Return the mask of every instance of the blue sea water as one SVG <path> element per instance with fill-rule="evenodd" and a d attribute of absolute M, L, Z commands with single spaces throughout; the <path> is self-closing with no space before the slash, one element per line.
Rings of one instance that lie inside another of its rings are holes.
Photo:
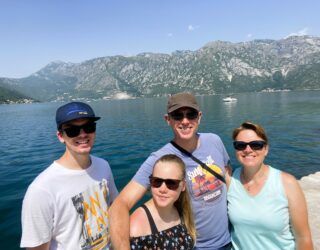
<path fill-rule="evenodd" d="M 233 167 L 237 167 L 231 138 L 232 130 L 243 122 L 248 120 L 264 125 L 270 140 L 270 148 L 266 163 L 292 174 L 298 178 L 320 170 L 320 91 L 302 91 L 297 92 L 253 93 L 234 95 L 239 100 L 235 103 L 224 103 L 221 96 L 198 96 L 197 98 L 203 112 L 199 131 L 217 133 L 223 140 L 231 158 Z M 56 139 L 55 118 L 55 111 L 62 103 L 37 103 L 33 104 L 0 105 L 0 136 L 1 140 L 0 153 L 0 229 L 1 249 L 19 249 L 19 244 L 21 233 L 20 217 L 22 200 L 28 186 L 35 177 L 63 153 L 65 147 Z M 171 139 L 172 134 L 163 117 L 166 110 L 166 98 L 142 98 L 129 100 L 108 100 L 91 102 L 90 104 L 102 119 L 97 122 L 97 138 L 93 153 L 109 161 L 115 177 L 116 184 L 119 190 L 129 181 L 140 165 L 152 151 L 156 150 Z"/>

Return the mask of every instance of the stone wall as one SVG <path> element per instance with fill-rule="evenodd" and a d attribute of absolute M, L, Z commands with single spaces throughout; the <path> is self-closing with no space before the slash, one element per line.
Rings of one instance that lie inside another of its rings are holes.
<path fill-rule="evenodd" d="M 320 172 L 316 172 L 315 174 L 312 174 L 308 176 L 303 177 L 299 182 L 304 192 L 306 199 L 308 208 L 309 224 L 310 224 L 313 241 L 314 246 L 315 250 L 320 250 Z"/>

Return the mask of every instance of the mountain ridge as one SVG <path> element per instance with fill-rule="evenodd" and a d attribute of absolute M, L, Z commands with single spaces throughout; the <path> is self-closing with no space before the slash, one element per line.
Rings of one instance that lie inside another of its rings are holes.
<path fill-rule="evenodd" d="M 196 51 L 184 50 L 175 51 L 170 54 L 145 52 L 129 57 L 119 55 L 95 58 L 78 63 L 69 63 L 58 61 L 52 62 L 28 77 L 17 79 L 5 78 L 6 86 L 13 90 L 42 101 L 66 101 L 74 99 L 93 99 L 112 98 L 122 93 L 132 97 L 155 96 L 162 96 L 181 91 L 191 91 L 197 94 L 222 94 L 243 92 L 262 91 L 268 89 L 287 90 L 320 89 L 320 38 L 308 36 L 293 36 L 279 40 L 263 39 L 236 43 L 221 41 L 209 42 Z"/>

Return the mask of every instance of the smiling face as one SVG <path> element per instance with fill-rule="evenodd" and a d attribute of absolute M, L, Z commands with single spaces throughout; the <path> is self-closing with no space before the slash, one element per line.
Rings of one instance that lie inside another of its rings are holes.
<path fill-rule="evenodd" d="M 179 187 L 175 190 L 168 189 L 164 181 L 159 188 L 151 187 L 151 191 L 153 198 L 154 202 L 156 206 L 166 208 L 174 205 L 175 201 L 179 198 L 181 192 L 185 190 L 185 182 L 183 179 L 184 175 L 182 171 L 184 171 L 178 163 L 174 162 L 161 162 L 161 161 L 156 163 L 153 172 L 153 177 L 164 179 L 168 179 L 183 180 L 179 183 Z"/>
<path fill-rule="evenodd" d="M 170 114 L 166 115 L 165 118 L 167 122 L 171 127 L 174 133 L 175 139 L 180 140 L 188 140 L 192 139 L 196 135 L 198 127 L 200 123 L 202 113 L 198 112 L 198 116 L 196 117 L 192 117 L 192 113 L 197 112 L 193 109 L 189 108 L 181 108 L 171 113 L 177 113 L 181 115 L 180 113 L 183 113 L 183 118 L 179 120 L 173 119 L 176 117 Z M 191 119 L 187 117 L 189 113 L 190 114 Z"/>
<path fill-rule="evenodd" d="M 86 155 L 90 154 L 90 153 L 95 141 L 96 133 L 94 132 L 90 133 L 86 133 L 83 128 L 81 128 L 80 133 L 80 134 L 74 137 L 68 137 L 68 136 L 64 130 L 73 126 L 82 126 L 86 124 L 91 121 L 88 119 L 78 119 L 62 125 L 62 130 L 57 132 L 58 139 L 63 143 L 66 145 L 66 150 L 71 153 L 74 154 Z"/>
<path fill-rule="evenodd" d="M 264 160 L 268 153 L 268 145 L 266 145 L 260 150 L 253 150 L 248 144 L 244 150 L 236 150 L 236 157 L 240 163 L 244 168 L 258 168 L 263 164 Z M 241 131 L 240 131 L 237 136 L 236 135 L 235 141 L 240 141 L 248 143 L 248 142 L 255 141 L 263 141 L 263 139 L 256 134 L 256 132 L 250 129 L 245 129 Z"/>

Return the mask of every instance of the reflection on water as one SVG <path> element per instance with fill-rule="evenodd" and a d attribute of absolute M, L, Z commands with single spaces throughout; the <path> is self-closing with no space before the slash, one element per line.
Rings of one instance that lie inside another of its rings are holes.
<path fill-rule="evenodd" d="M 224 102 L 225 116 L 230 119 L 231 117 L 235 115 L 234 112 L 235 112 L 236 104 L 238 103 L 234 102 Z"/>

